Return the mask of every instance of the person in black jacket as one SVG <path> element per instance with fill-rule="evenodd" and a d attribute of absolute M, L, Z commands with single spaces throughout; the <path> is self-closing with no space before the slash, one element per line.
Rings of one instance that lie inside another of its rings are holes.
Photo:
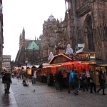
<path fill-rule="evenodd" d="M 83 71 L 82 78 L 81 79 L 82 83 L 82 87 L 83 91 L 88 91 L 88 80 L 86 74 L 87 73 Z"/>
<path fill-rule="evenodd" d="M 94 79 L 95 78 L 90 77 L 90 93 L 93 93 L 93 89 L 96 94 L 96 85 Z"/>
<path fill-rule="evenodd" d="M 105 95 L 104 88 L 105 90 L 105 83 L 106 79 L 105 81 L 105 76 L 103 72 L 101 71 L 103 70 L 100 70 L 99 75 L 99 81 L 100 87 L 97 91 L 98 94 L 101 89 L 103 93 L 101 94 Z"/>
<path fill-rule="evenodd" d="M 9 94 L 10 92 L 9 93 L 10 85 L 12 82 L 11 77 L 11 73 L 5 70 L 4 71 L 2 78 L 2 83 L 4 84 L 4 88 L 5 94 Z"/>
<path fill-rule="evenodd" d="M 62 90 L 63 86 L 63 75 L 61 70 L 59 73 L 58 71 L 55 75 L 55 79 L 56 83 L 59 87 L 58 86 L 59 90 Z"/>
<path fill-rule="evenodd" d="M 74 77 L 74 94 L 77 95 L 78 95 L 79 91 L 79 75 L 77 70 L 75 70 Z"/>

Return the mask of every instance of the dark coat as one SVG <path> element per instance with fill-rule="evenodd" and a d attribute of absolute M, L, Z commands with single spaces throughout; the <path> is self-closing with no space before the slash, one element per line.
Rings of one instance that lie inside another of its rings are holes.
<path fill-rule="evenodd" d="M 8 84 L 12 83 L 11 76 L 12 75 L 8 72 L 5 72 L 2 77 L 2 83 L 7 83 Z"/>
<path fill-rule="evenodd" d="M 100 86 L 101 88 L 105 88 L 105 77 L 103 73 L 100 73 L 99 76 L 99 80 Z"/>

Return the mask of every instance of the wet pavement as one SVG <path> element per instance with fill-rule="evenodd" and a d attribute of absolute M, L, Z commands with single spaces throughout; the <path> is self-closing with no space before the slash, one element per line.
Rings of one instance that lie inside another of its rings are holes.
<path fill-rule="evenodd" d="M 13 82 L 11 86 L 10 93 L 9 95 L 4 95 L 3 92 L 3 86 L 0 80 L 0 107 L 106 107 L 107 105 L 107 95 L 97 94 L 91 94 L 88 92 L 79 92 L 79 95 L 75 96 L 72 92 L 69 94 L 68 93 L 66 89 L 65 89 L 61 91 L 57 90 L 53 87 L 49 87 L 45 84 L 41 83 L 38 82 L 36 85 L 32 85 L 30 81 L 29 83 L 29 87 L 23 87 L 22 82 L 22 80 L 12 79 Z M 106 92 L 107 94 L 107 90 L 106 88 Z"/>
<path fill-rule="evenodd" d="M 11 88 L 10 89 L 10 94 L 8 95 L 4 94 L 4 90 L 3 85 L 1 82 L 1 79 L 0 81 L 0 107 L 18 107 L 15 99 L 14 94 Z"/>

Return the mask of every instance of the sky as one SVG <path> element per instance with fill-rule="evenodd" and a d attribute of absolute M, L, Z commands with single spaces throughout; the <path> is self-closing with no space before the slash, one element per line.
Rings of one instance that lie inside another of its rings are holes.
<path fill-rule="evenodd" d="M 26 39 L 30 39 L 32 40 L 39 37 L 42 33 L 43 26 L 44 20 L 46 21 L 51 14 L 57 19 L 62 19 L 63 21 L 65 14 L 65 0 L 2 0 L 3 4 L 3 27 L 4 43 L 3 54 L 6 55 L 11 55 L 11 59 L 14 60 L 15 60 L 19 47 L 19 37 L 21 33 L 23 28 L 25 29 L 25 37 Z"/>

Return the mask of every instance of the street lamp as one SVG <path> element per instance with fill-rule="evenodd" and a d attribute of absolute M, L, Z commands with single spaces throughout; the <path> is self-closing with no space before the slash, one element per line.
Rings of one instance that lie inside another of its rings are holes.
<path fill-rule="evenodd" d="M 33 47 L 33 58 L 32 63 L 34 66 L 35 62 L 35 54 L 34 56 L 35 52 L 34 51 L 35 49 Z"/>
<path fill-rule="evenodd" d="M 26 67 L 26 74 L 27 72 L 27 68 L 28 60 L 25 61 Z"/>

